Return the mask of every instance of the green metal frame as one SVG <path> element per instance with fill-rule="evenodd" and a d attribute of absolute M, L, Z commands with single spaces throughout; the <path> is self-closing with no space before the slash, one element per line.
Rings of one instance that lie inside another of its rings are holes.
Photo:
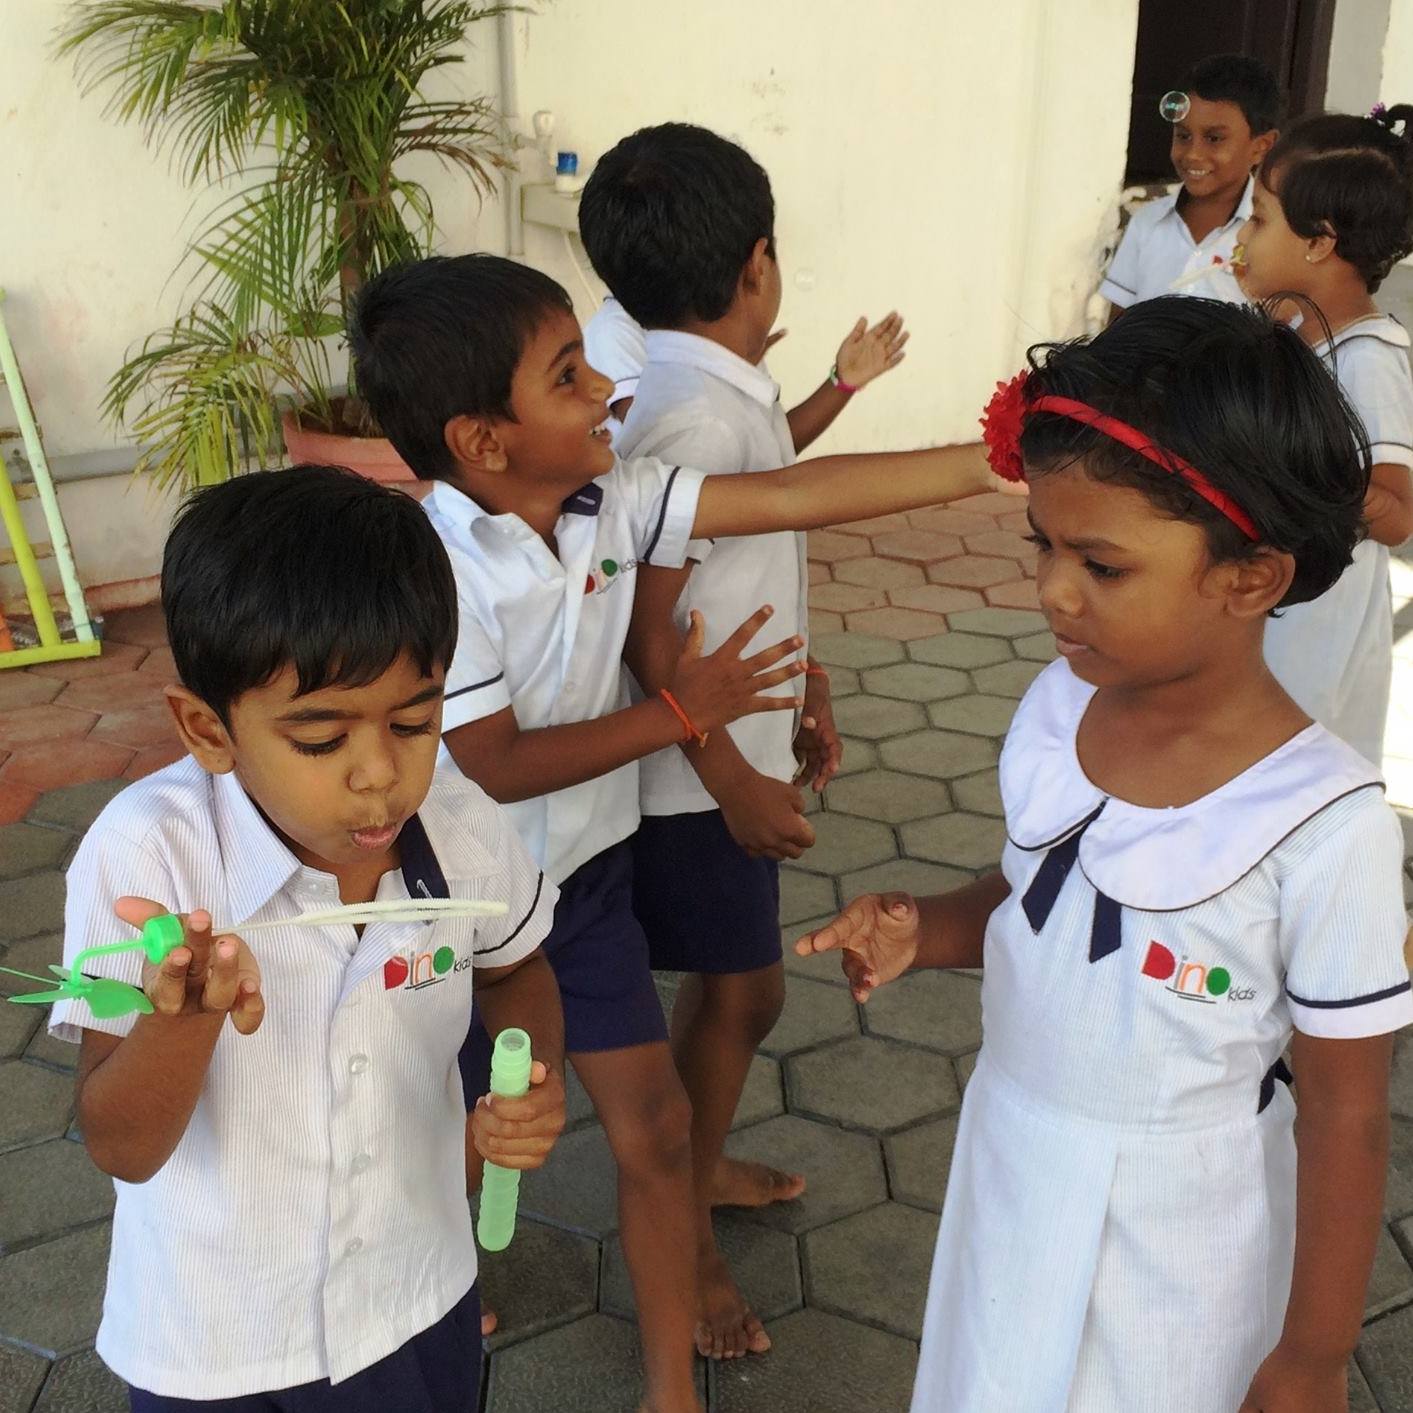
<path fill-rule="evenodd" d="M 34 479 L 73 626 L 74 639 L 65 639 L 60 633 L 38 563 L 22 519 L 20 507 L 2 452 L 0 456 L 0 516 L 19 571 L 40 640 L 38 647 L 0 651 L 0 668 L 71 658 L 96 657 L 102 649 L 92 627 L 39 432 L 21 375 L 19 365 L 4 319 L 4 290 L 0 287 L 0 380 L 8 388 L 22 439 Z"/>

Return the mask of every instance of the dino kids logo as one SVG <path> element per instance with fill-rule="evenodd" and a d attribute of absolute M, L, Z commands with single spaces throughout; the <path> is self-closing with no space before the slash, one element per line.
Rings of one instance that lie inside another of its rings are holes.
<path fill-rule="evenodd" d="M 385 961 L 383 969 L 384 990 L 398 989 L 420 990 L 444 981 L 448 976 L 460 973 L 474 964 L 471 958 L 458 959 L 450 946 L 443 946 L 433 951 L 418 952 L 410 950 L 394 955 Z"/>
<path fill-rule="evenodd" d="M 1155 941 L 1151 941 L 1141 969 L 1144 976 L 1166 983 L 1165 989 L 1181 998 L 1205 1004 L 1215 1004 L 1223 997 L 1232 1002 L 1254 1000 L 1255 991 L 1248 987 L 1234 987 L 1229 970 L 1219 966 L 1208 967 L 1184 957 L 1179 961 L 1169 949 Z"/>
<path fill-rule="evenodd" d="M 636 568 L 639 562 L 634 558 L 620 563 L 612 559 L 605 559 L 586 576 L 585 595 L 606 593 L 621 576 Z"/>

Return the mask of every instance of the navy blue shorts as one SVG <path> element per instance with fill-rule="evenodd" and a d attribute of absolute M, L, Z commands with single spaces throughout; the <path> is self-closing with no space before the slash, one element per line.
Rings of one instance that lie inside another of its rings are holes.
<path fill-rule="evenodd" d="M 569 1054 L 615 1050 L 667 1040 L 667 1028 L 651 973 L 646 936 L 633 911 L 633 860 L 628 841 L 621 841 L 585 862 L 561 884 L 552 927 L 542 946 L 560 988 L 564 1022 L 565 1051 Z M 474 1008 L 472 1023 L 459 1057 L 468 1109 L 489 1087 L 491 1045 L 478 1013 Z"/>
<path fill-rule="evenodd" d="M 286 1389 L 223 1399 L 196 1400 L 160 1395 L 130 1386 L 131 1413 L 477 1413 L 481 1364 L 480 1301 L 478 1288 L 475 1284 L 442 1319 L 381 1360 L 336 1385 L 325 1379 Z"/>
<path fill-rule="evenodd" d="M 764 968 L 782 960 L 779 923 L 779 873 L 777 861 L 749 856 L 733 839 L 719 810 L 644 817 L 632 842 L 634 857 L 634 909 L 648 938 L 650 962 L 653 969 L 705 973 L 743 973 Z"/>

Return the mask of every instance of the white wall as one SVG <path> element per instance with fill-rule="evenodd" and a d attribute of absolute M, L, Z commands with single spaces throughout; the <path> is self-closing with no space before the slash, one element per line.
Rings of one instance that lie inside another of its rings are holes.
<path fill-rule="evenodd" d="M 772 174 L 786 290 L 782 321 L 792 332 L 771 357 L 789 399 L 804 395 L 825 375 L 839 340 L 857 314 L 902 309 L 915 333 L 905 366 L 858 400 L 830 438 L 833 446 L 895 446 L 970 441 L 991 383 L 1013 371 L 1029 340 L 1077 332 L 1112 220 L 1124 158 L 1137 0 L 900 0 L 864 7 L 851 0 L 544 0 L 538 15 L 517 20 L 520 118 L 547 107 L 559 114 L 559 145 L 577 147 L 584 166 L 632 128 L 673 118 L 700 122 L 742 141 Z M 140 130 L 105 119 L 98 95 L 80 97 L 69 66 L 50 59 L 47 47 L 66 0 L 0 0 L 0 159 L 8 207 L 0 226 L 0 280 L 11 290 L 8 312 L 52 454 L 73 470 L 94 454 L 112 459 L 122 440 L 96 413 L 106 380 L 132 342 L 174 312 L 182 284 L 168 277 L 193 229 L 190 194 L 146 147 Z M 498 203 L 479 209 L 465 184 L 434 176 L 446 249 L 505 249 Z M 526 227 L 526 258 L 556 274 L 589 312 L 557 233 Z M 486 26 L 470 63 L 448 79 L 495 91 L 494 33 Z M 83 561 L 84 526 L 72 528 Z"/>
<path fill-rule="evenodd" d="M 1383 47 L 1382 77 L 1379 94 L 1386 104 L 1413 103 L 1413 0 L 1391 0 L 1388 28 Z"/>

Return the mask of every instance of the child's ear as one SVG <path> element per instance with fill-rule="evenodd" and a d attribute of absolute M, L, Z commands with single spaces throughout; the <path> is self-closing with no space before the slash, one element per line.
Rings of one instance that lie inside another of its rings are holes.
<path fill-rule="evenodd" d="M 1313 264 L 1319 264 L 1335 253 L 1337 245 L 1337 236 L 1326 222 L 1322 234 L 1306 239 L 1306 262 Z"/>
<path fill-rule="evenodd" d="M 1228 612 L 1240 619 L 1263 618 L 1282 601 L 1289 588 L 1295 573 L 1294 555 L 1266 546 L 1249 558 L 1237 561 L 1227 566 L 1231 572 L 1227 595 Z"/>
<path fill-rule="evenodd" d="M 204 769 L 213 774 L 226 774 L 234 768 L 235 756 L 229 729 L 214 710 L 203 700 L 187 689 L 178 685 L 169 685 L 163 689 L 167 704 L 174 718 L 178 733 L 186 749 Z"/>
<path fill-rule="evenodd" d="M 1279 129 L 1273 128 L 1266 132 L 1253 136 L 1251 150 L 1253 160 L 1251 165 L 1254 170 L 1259 168 L 1279 138 Z"/>
<path fill-rule="evenodd" d="M 757 240 L 743 269 L 740 282 L 743 292 L 749 295 L 759 294 L 766 287 L 767 273 L 767 266 L 773 259 L 770 253 L 770 239 L 763 237 Z"/>
<path fill-rule="evenodd" d="M 508 460 L 504 447 L 493 425 L 483 418 L 466 415 L 459 415 L 446 422 L 444 429 L 445 444 L 459 467 L 468 470 L 488 474 L 501 474 L 507 469 Z"/>

